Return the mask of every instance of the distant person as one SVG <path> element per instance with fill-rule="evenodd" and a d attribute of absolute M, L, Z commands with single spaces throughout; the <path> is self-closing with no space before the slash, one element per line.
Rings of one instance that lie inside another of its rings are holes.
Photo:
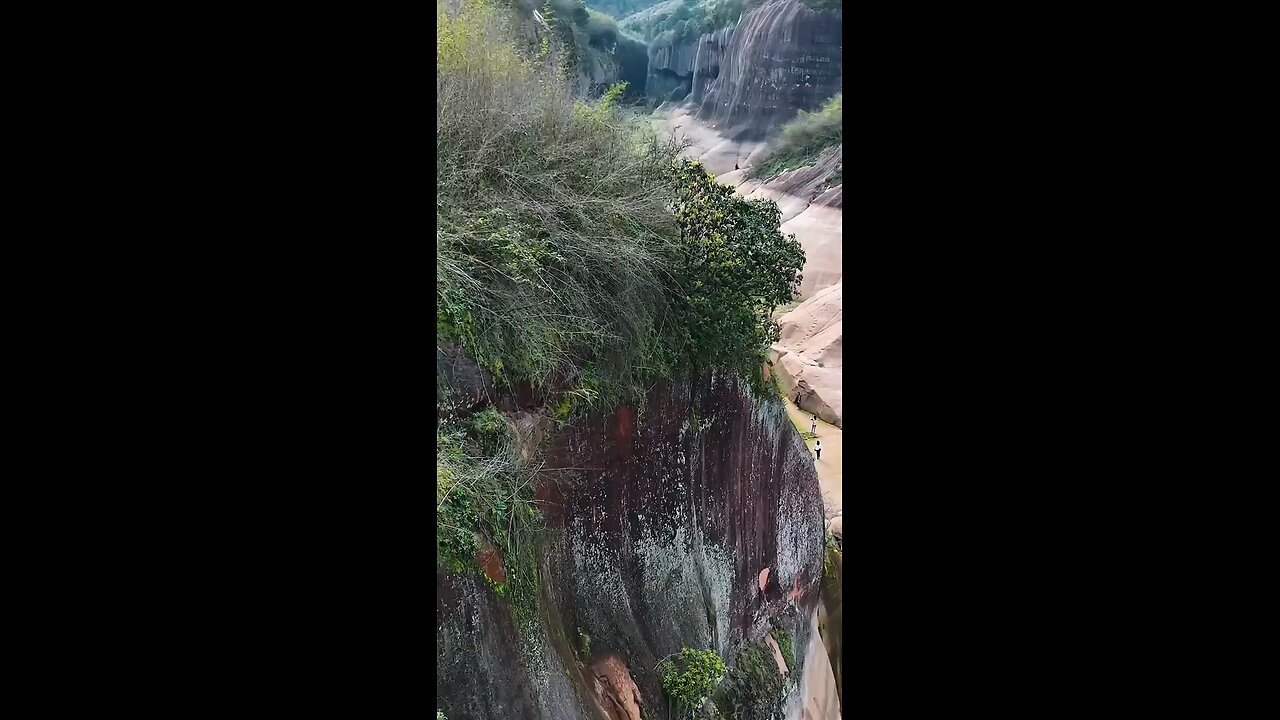
<path fill-rule="evenodd" d="M 811 428 L 810 433 L 816 435 L 817 425 L 816 414 L 811 416 Z"/>
<path fill-rule="evenodd" d="M 739 170 L 739 167 L 737 163 L 735 163 L 735 170 Z"/>
<path fill-rule="evenodd" d="M 795 400 L 795 404 L 799 407 L 801 400 L 801 393 L 798 389 L 797 394 Z"/>
<path fill-rule="evenodd" d="M 819 439 L 815 445 L 815 449 L 816 459 L 820 461 L 821 450 L 822 452 L 821 443 Z"/>

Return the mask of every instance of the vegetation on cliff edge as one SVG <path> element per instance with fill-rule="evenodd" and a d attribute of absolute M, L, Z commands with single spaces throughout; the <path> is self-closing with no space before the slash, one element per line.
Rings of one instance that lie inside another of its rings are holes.
<path fill-rule="evenodd" d="M 678 655 L 666 658 L 659 662 L 656 669 L 669 700 L 674 704 L 677 715 L 685 715 L 709 696 L 724 677 L 725 665 L 719 656 L 713 651 L 685 647 Z"/>
<path fill-rule="evenodd" d="M 546 59 L 522 57 L 508 41 L 500 14 L 479 0 L 468 0 L 457 17 L 438 17 L 437 126 L 437 338 L 456 341 L 500 382 L 589 389 L 602 404 L 637 397 L 652 380 L 688 367 L 732 367 L 753 379 L 778 328 L 768 316 L 774 306 L 792 299 L 804 258 L 797 242 L 779 233 L 777 206 L 767 201 L 745 201 L 711 179 L 698 162 L 676 161 L 677 147 L 658 145 L 642 125 L 627 123 L 616 110 L 617 88 L 593 104 L 569 96 L 558 65 Z"/>
<path fill-rule="evenodd" d="M 784 126 L 780 138 L 772 150 L 748 173 L 749 177 L 756 179 L 768 178 L 786 170 L 794 169 L 814 163 L 823 151 L 842 144 L 842 93 L 838 93 L 827 101 L 818 112 L 808 112 L 801 110 L 796 118 Z"/>
<path fill-rule="evenodd" d="M 703 34 L 735 24 L 741 15 L 760 5 L 762 0 L 675 0 L 652 8 L 650 12 L 637 14 L 623 19 L 623 28 L 653 43 L 673 43 L 692 42 Z"/>
<path fill-rule="evenodd" d="M 530 385 L 555 391 L 557 419 L 641 397 L 657 378 L 726 367 L 759 385 L 766 348 L 778 335 L 770 311 L 793 297 L 805 257 L 795 240 L 778 232 L 779 211 L 771 201 L 745 201 L 709 176 L 699 163 L 677 160 L 678 147 L 659 144 L 645 125 L 626 121 L 616 106 L 624 88 L 617 85 L 594 103 L 576 99 L 570 91 L 562 55 L 519 48 L 509 17 L 490 0 L 464 0 L 457 14 L 437 6 L 436 334 L 438 343 L 457 343 L 502 386 Z M 532 469 L 524 466 L 511 429 L 495 410 L 439 422 L 437 432 L 438 557 L 453 570 L 474 564 L 482 539 L 492 542 L 502 554 L 508 578 L 501 591 L 527 590 L 534 577 L 524 536 L 537 522 L 529 500 Z"/>
<path fill-rule="evenodd" d="M 737 23 L 742 16 L 765 4 L 768 0 L 668 0 L 662 3 L 649 0 L 594 0 L 589 4 L 620 19 L 624 29 L 654 43 L 680 43 L 691 42 L 702 35 Z M 812 10 L 842 10 L 842 0 L 800 0 Z"/>
<path fill-rule="evenodd" d="M 725 718 L 738 718 L 742 717 L 759 718 L 773 717 L 782 710 L 783 693 L 786 684 L 769 650 L 761 645 L 752 643 L 742 649 L 734 660 L 734 665 L 712 699 Z"/>
<path fill-rule="evenodd" d="M 606 14 L 591 10 L 583 0 L 493 0 L 494 5 L 510 13 L 517 22 L 518 30 L 512 37 L 536 35 L 542 41 L 531 48 L 554 56 L 567 74 L 587 83 L 598 92 L 604 89 L 600 84 L 615 79 L 632 83 L 628 94 L 637 97 L 643 93 L 647 62 L 647 48 L 644 42 L 620 32 L 614 19 Z M 541 21 L 535 20 L 535 12 Z"/>

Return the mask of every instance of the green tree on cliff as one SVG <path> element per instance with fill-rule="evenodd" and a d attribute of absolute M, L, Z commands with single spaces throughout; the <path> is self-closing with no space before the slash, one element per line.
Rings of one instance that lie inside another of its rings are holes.
<path fill-rule="evenodd" d="M 726 668 L 720 657 L 714 651 L 691 648 L 683 648 L 679 654 L 662 659 L 656 668 L 669 699 L 682 716 L 686 714 L 709 696 L 723 678 Z"/>
<path fill-rule="evenodd" d="M 800 282 L 805 255 L 798 242 L 779 231 L 780 211 L 772 201 L 749 201 L 737 196 L 731 187 L 715 182 L 698 161 L 681 161 L 671 170 L 676 190 L 674 206 L 684 253 L 677 311 L 694 365 L 703 367 L 722 366 L 736 369 L 751 377 L 756 377 L 766 349 L 778 337 L 778 327 L 769 317 L 776 306 L 791 301 Z"/>

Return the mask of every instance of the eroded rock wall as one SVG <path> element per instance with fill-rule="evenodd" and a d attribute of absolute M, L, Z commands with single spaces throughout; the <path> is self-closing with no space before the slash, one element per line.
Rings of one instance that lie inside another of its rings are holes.
<path fill-rule="evenodd" d="M 841 12 L 834 10 L 815 11 L 798 0 L 772 0 L 744 15 L 736 25 L 703 35 L 696 40 L 670 44 L 653 44 L 649 52 L 648 94 L 659 99 L 693 104 L 695 118 L 726 137 L 739 142 L 761 140 L 797 115 L 797 110 L 817 110 L 825 100 L 840 92 L 842 83 L 842 39 Z"/>
<path fill-rule="evenodd" d="M 545 457 L 549 471 L 536 492 L 548 527 L 539 550 L 540 597 L 536 614 L 509 606 L 475 571 L 457 577 L 438 569 L 438 694 L 441 708 L 451 720 L 470 718 L 616 718 L 629 720 L 638 705 L 649 719 L 668 717 L 655 667 L 659 660 L 686 647 L 714 649 L 729 661 L 747 643 L 761 643 L 771 624 L 781 625 L 792 635 L 797 664 L 803 665 L 811 643 L 822 642 L 812 631 L 822 570 L 823 510 L 813 463 L 779 403 L 758 398 L 733 377 L 714 376 L 697 383 L 675 383 L 654 387 L 641 408 L 621 407 L 608 414 L 590 417 L 553 435 Z M 801 683 L 792 682 L 787 707 L 799 711 Z M 589 637 L 589 651 L 583 652 L 582 637 Z"/>
<path fill-rule="evenodd" d="M 676 102 L 699 102 L 705 97 L 708 86 L 719 74 L 726 50 L 730 47 L 736 26 L 729 26 L 713 32 L 704 34 L 695 40 L 672 43 L 655 42 L 649 46 L 649 69 L 646 92 L 651 97 Z"/>

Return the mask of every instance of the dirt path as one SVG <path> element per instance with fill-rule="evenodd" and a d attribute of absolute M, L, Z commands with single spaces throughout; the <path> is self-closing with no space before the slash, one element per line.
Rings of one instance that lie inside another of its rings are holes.
<path fill-rule="evenodd" d="M 824 504 L 826 518 L 831 518 L 842 513 L 842 430 L 819 419 L 817 435 L 822 442 L 822 458 L 815 461 L 819 482 Z M 783 398 L 788 413 L 795 425 L 806 433 L 809 429 L 811 414 L 798 408 L 790 398 Z M 807 440 L 806 444 L 812 457 L 815 440 Z"/>

